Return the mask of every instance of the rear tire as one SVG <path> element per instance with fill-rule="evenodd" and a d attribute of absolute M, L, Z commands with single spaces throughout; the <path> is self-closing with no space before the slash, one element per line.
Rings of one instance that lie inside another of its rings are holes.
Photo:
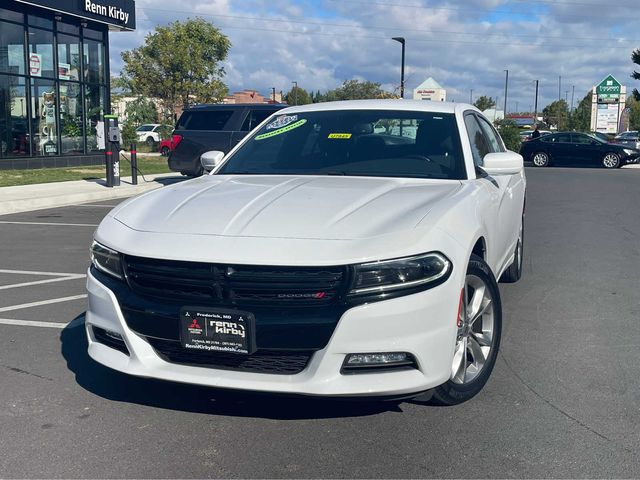
<path fill-rule="evenodd" d="M 510 266 L 504 271 L 500 279 L 500 282 L 507 283 L 514 283 L 521 279 L 522 272 L 524 245 L 524 217 L 523 215 L 516 247 L 514 253 L 514 260 Z"/>
<path fill-rule="evenodd" d="M 619 155 L 613 152 L 609 152 L 604 155 L 602 160 L 602 164 L 604 168 L 611 169 L 619 168 L 621 165 L 621 161 Z"/>
<path fill-rule="evenodd" d="M 164 156 L 168 156 L 170 151 L 170 149 L 168 147 L 164 146 L 160 151 L 161 155 Z"/>
<path fill-rule="evenodd" d="M 466 273 L 462 307 L 460 313 L 450 380 L 434 389 L 431 403 L 439 405 L 454 405 L 467 401 L 480 392 L 487 382 L 494 367 L 499 349 L 502 324 L 500 294 L 495 278 L 489 267 L 482 258 L 472 254 Z"/>
<path fill-rule="evenodd" d="M 550 162 L 550 159 L 547 153 L 543 152 L 537 152 L 532 155 L 532 162 L 534 166 L 539 167 L 545 167 L 549 166 Z"/>
<path fill-rule="evenodd" d="M 153 147 L 154 143 L 155 143 L 153 137 L 150 136 L 146 138 L 145 142 L 149 147 Z"/>

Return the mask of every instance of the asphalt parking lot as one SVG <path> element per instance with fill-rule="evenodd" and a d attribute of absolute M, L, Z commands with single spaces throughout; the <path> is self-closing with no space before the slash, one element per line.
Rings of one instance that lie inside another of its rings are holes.
<path fill-rule="evenodd" d="M 470 402 L 454 407 L 433 407 L 416 400 L 397 404 L 341 402 L 236 394 L 195 387 L 127 377 L 98 365 L 87 357 L 83 326 L 85 305 L 84 277 L 89 261 L 88 249 L 94 229 L 115 201 L 0 216 L 0 477 L 295 477 L 574 477 L 640 477 L 640 386 L 637 379 L 640 360 L 640 241 L 640 169 L 617 170 L 556 168 L 540 170 L 529 168 L 524 277 L 519 283 L 501 286 L 505 322 L 501 352 L 492 377 L 484 391 Z"/>

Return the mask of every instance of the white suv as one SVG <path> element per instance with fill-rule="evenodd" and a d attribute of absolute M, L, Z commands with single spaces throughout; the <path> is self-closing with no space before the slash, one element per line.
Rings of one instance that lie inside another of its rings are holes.
<path fill-rule="evenodd" d="M 146 145 L 152 146 L 156 143 L 159 143 L 161 139 L 159 130 L 161 126 L 160 124 L 144 124 L 136 128 L 137 137 L 139 142 L 144 142 L 148 144 Z"/>
<path fill-rule="evenodd" d="M 497 132 L 479 111 L 468 104 L 419 101 L 377 100 L 317 104 L 284 109 L 268 118 L 225 157 L 218 151 L 202 155 L 202 165 L 212 174 L 156 190 L 125 202 L 106 215 L 95 234 L 87 283 L 89 299 L 86 321 L 90 356 L 102 364 L 131 375 L 216 387 L 309 395 L 403 397 L 431 390 L 435 401 L 449 405 L 469 399 L 481 390 L 491 374 L 500 344 L 502 313 L 497 277 L 510 282 L 519 280 L 522 269 L 525 180 L 522 157 L 507 150 Z"/>

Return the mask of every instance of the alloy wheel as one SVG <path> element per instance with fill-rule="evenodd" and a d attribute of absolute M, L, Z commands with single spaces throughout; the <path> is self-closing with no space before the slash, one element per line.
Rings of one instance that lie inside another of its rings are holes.
<path fill-rule="evenodd" d="M 607 168 L 615 168 L 618 166 L 619 162 L 619 158 L 616 154 L 612 153 L 609 153 L 604 156 L 603 161 L 603 165 Z"/>
<path fill-rule="evenodd" d="M 548 163 L 548 157 L 545 153 L 539 152 L 541 153 L 536 153 L 533 157 L 533 162 L 535 166 L 542 167 L 547 165 Z"/>
<path fill-rule="evenodd" d="M 494 304 L 490 289 L 482 279 L 474 275 L 467 275 L 465 279 L 465 286 L 462 296 L 462 304 L 460 309 L 456 343 L 451 372 L 451 381 L 456 384 L 465 385 L 476 379 L 483 369 L 492 349 L 494 333 Z"/>

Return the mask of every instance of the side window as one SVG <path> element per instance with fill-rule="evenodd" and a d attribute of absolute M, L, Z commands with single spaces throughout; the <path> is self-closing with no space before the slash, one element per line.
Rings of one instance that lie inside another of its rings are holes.
<path fill-rule="evenodd" d="M 485 155 L 491 152 L 491 149 L 489 143 L 474 114 L 469 114 L 465 116 L 465 124 L 471 147 L 474 163 L 477 166 L 483 166 L 483 159 Z"/>
<path fill-rule="evenodd" d="M 176 130 L 201 130 L 220 131 L 224 130 L 227 123 L 233 114 L 233 110 L 203 110 L 199 111 L 183 112 L 176 126 Z"/>
<path fill-rule="evenodd" d="M 573 143 L 580 144 L 589 145 L 593 143 L 593 139 L 587 136 L 588 135 L 575 134 L 571 134 L 572 142 Z"/>
<path fill-rule="evenodd" d="M 261 109 L 259 110 L 251 110 L 247 116 L 241 128 L 241 131 L 248 131 L 252 130 L 261 123 L 272 114 L 277 110 L 273 110 Z"/>
<path fill-rule="evenodd" d="M 552 141 L 555 143 L 571 143 L 571 139 L 570 134 L 559 134 L 555 136 L 554 137 Z"/>
<path fill-rule="evenodd" d="M 486 136 L 489 141 L 491 152 L 495 153 L 504 151 L 503 148 L 501 139 L 495 129 L 483 118 L 477 117 L 482 129 Z"/>

